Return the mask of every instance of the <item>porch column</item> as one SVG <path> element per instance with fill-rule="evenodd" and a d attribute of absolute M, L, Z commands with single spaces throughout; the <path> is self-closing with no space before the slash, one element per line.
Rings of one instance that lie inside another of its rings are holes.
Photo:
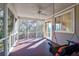
<path fill-rule="evenodd" d="M 17 40 L 19 40 L 19 35 L 20 37 L 19 33 L 20 35 L 19 30 L 20 24 L 20 20 L 21 19 L 17 18 L 17 22 L 16 20 L 18 26 L 17 33 L 18 33 L 17 36 Z"/>
<path fill-rule="evenodd" d="M 8 35 L 8 4 L 6 2 L 4 5 L 4 17 L 3 22 L 4 26 L 3 24 L 4 32 L 4 38 L 6 38 L 4 41 L 4 50 L 6 57 L 8 54 L 8 37 L 7 39 Z"/>

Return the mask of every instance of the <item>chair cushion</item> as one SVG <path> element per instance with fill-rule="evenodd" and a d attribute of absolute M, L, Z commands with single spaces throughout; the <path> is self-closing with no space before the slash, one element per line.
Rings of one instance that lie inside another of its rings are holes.
<path fill-rule="evenodd" d="M 65 46 L 66 45 L 59 47 L 56 54 L 55 55 L 55 56 L 59 56 L 63 51 L 64 48 L 69 47 L 67 45 Z"/>

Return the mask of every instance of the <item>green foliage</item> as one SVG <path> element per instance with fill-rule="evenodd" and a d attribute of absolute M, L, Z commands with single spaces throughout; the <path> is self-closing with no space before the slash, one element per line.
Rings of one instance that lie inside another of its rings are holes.
<path fill-rule="evenodd" d="M 2 38 L 4 33 L 2 32 L 0 32 L 0 40 Z"/>

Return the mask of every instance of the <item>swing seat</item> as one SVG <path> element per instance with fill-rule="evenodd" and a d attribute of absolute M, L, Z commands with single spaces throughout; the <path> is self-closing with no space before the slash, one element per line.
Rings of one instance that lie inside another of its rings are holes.
<path fill-rule="evenodd" d="M 50 46 L 49 51 L 55 56 L 69 56 L 73 54 L 74 52 L 77 53 L 79 52 L 79 43 L 78 43 L 71 41 L 68 40 L 69 43 L 73 43 L 73 45 L 67 45 L 69 44 L 56 47 L 53 47 L 52 43 L 48 42 L 48 43 Z"/>

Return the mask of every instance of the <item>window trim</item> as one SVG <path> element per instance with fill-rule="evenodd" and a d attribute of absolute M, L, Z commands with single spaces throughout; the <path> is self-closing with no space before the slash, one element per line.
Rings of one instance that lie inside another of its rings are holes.
<path fill-rule="evenodd" d="M 72 12 L 72 23 L 73 25 L 72 32 L 64 31 L 56 31 L 55 29 L 55 32 L 59 32 L 66 33 L 74 33 L 75 27 L 75 12 L 74 8 L 72 8 L 70 9 L 65 11 L 56 15 L 55 14 L 55 18 L 63 15 L 67 13 Z"/>

